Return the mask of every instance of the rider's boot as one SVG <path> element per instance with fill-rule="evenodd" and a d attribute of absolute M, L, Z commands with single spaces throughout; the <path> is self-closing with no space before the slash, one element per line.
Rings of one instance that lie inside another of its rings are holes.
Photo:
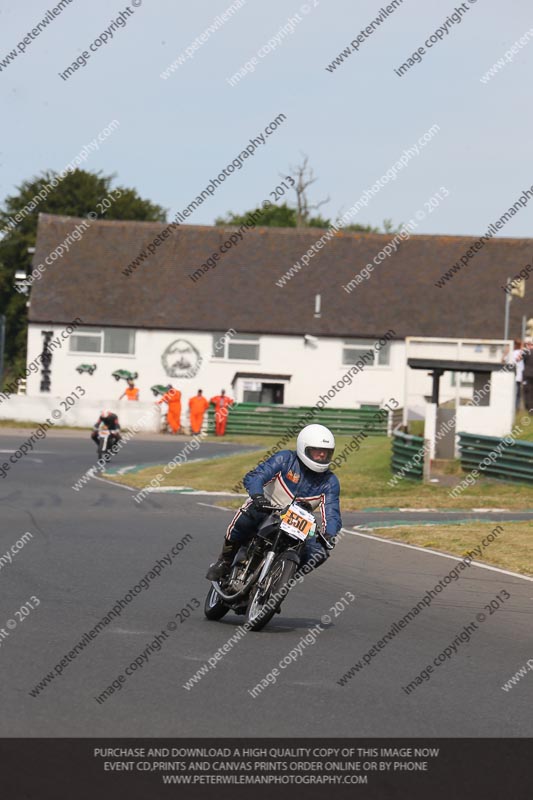
<path fill-rule="evenodd" d="M 221 553 L 217 561 L 213 564 L 211 564 L 206 574 L 206 579 L 213 581 L 218 580 L 228 574 L 231 568 L 232 562 L 239 548 L 239 543 L 225 540 Z"/>

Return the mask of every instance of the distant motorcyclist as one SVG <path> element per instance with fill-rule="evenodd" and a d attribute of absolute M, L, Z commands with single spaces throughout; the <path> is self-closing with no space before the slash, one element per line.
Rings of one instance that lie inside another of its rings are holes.
<path fill-rule="evenodd" d="M 98 433 L 101 427 L 104 426 L 110 431 L 111 438 L 111 442 L 110 446 L 120 441 L 120 426 L 118 416 L 113 412 L 109 410 L 103 410 L 92 429 L 91 438 L 98 447 Z"/>
<path fill-rule="evenodd" d="M 263 510 L 270 505 L 285 507 L 295 498 L 305 500 L 313 510 L 320 508 L 324 537 L 329 544 L 334 546 L 333 538 L 342 528 L 339 503 L 340 485 L 337 476 L 329 470 L 335 447 L 335 440 L 331 431 L 323 425 L 311 424 L 302 429 L 297 438 L 296 451 L 284 450 L 277 453 L 248 473 L 242 482 L 251 496 L 241 507 L 231 522 L 227 530 L 222 551 L 217 561 L 211 565 L 206 575 L 209 580 L 218 580 L 230 571 L 231 564 L 240 546 L 247 544 L 256 532 L 260 524 L 270 512 Z M 327 550 L 317 537 L 308 537 L 305 543 L 300 569 L 305 572 L 305 567 L 310 561 L 312 566 L 318 566 L 329 557 Z"/>

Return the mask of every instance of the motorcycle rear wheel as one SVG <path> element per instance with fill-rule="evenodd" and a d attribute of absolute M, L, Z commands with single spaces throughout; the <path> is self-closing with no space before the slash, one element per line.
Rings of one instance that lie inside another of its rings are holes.
<path fill-rule="evenodd" d="M 270 584 L 266 592 L 262 592 L 259 586 L 255 586 L 251 592 L 246 617 L 247 624 L 252 631 L 260 631 L 267 625 L 279 608 L 289 589 L 288 585 L 297 568 L 297 564 L 293 561 L 280 557 L 273 563 L 270 574 Z M 269 599 L 275 595 L 280 596 L 275 604 L 269 603 Z"/>
<path fill-rule="evenodd" d="M 220 619 L 225 616 L 230 609 L 224 602 L 213 586 L 211 586 L 205 600 L 204 609 L 204 613 L 207 619 L 215 621 Z"/>

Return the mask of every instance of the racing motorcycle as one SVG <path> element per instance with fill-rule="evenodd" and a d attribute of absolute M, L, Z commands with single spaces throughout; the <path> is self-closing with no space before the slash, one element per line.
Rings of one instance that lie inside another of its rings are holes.
<path fill-rule="evenodd" d="M 280 612 L 281 605 L 290 588 L 293 577 L 300 564 L 302 549 L 308 537 L 318 535 L 327 550 L 334 547 L 328 542 L 317 528 L 317 523 L 310 506 L 306 501 L 295 499 L 287 507 L 267 506 L 264 510 L 270 512 L 261 524 L 249 544 L 241 547 L 235 556 L 229 574 L 218 581 L 213 581 L 206 598 L 204 609 L 205 616 L 211 620 L 219 620 L 231 609 L 237 614 L 246 615 L 247 627 L 253 631 L 259 631 L 266 626 L 275 614 Z"/>
<path fill-rule="evenodd" d="M 112 454 L 111 447 L 118 441 L 116 436 L 113 431 L 110 431 L 108 427 L 104 425 L 101 425 L 98 430 L 97 434 L 98 438 L 97 447 L 98 460 L 103 458 L 106 462 L 110 460 Z"/>

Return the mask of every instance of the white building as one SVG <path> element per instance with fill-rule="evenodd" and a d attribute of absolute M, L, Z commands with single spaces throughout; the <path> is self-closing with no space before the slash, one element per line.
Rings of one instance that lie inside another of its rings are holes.
<path fill-rule="evenodd" d="M 63 398 L 78 384 L 86 391 L 86 404 L 116 406 L 126 382 L 115 374 L 133 373 L 143 401 L 153 402 L 152 386 L 171 384 L 182 391 L 184 403 L 200 388 L 208 398 L 223 389 L 238 401 L 310 406 L 329 393 L 329 407 L 354 408 L 365 404 L 380 405 L 392 398 L 423 415 L 432 391 L 431 377 L 425 372 L 412 372 L 406 382 L 406 337 L 484 338 L 501 336 L 505 279 L 515 274 L 527 259 L 528 240 L 497 239 L 487 243 L 474 265 L 439 288 L 435 282 L 470 246 L 466 237 L 414 236 L 400 243 L 390 258 L 374 260 L 393 235 L 338 234 L 281 288 L 278 280 L 320 237 L 324 231 L 270 228 L 236 229 L 217 227 L 184 226 L 169 234 L 161 223 L 99 221 L 91 223 L 67 251 L 61 245 L 81 220 L 40 214 L 32 283 L 29 298 L 28 366 L 40 358 L 45 340 L 66 336 L 51 352 L 51 361 L 28 375 L 27 398 Z M 446 372 L 440 381 L 440 402 L 473 395 L 467 376 L 461 376 L 465 386 L 456 387 L 454 374 Z M 368 263 L 380 264 L 349 293 L 345 288 Z M 501 362 L 501 343 L 480 358 Z M 512 307 L 512 332 L 518 329 L 521 308 Z M 64 333 L 69 321 L 81 320 L 70 336 Z M 351 379 L 346 372 L 358 362 L 364 366 Z M 429 347 L 428 356 L 438 357 L 436 348 Z"/>

